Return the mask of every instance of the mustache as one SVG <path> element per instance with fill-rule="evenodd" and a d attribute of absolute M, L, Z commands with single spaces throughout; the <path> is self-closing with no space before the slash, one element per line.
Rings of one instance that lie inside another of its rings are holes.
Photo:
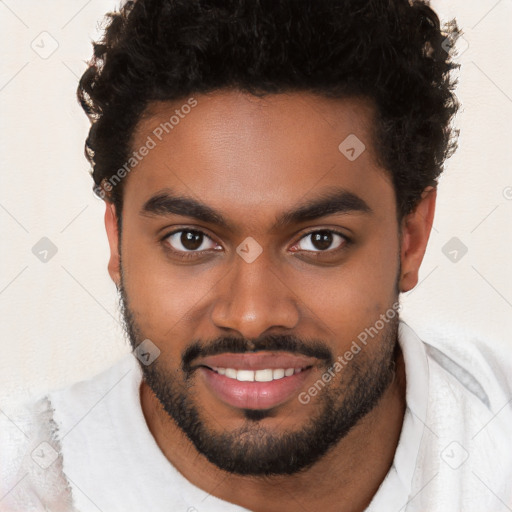
<path fill-rule="evenodd" d="M 192 364 L 197 358 L 222 354 L 227 352 L 232 353 L 254 353 L 262 351 L 280 351 L 303 355 L 309 357 L 313 357 L 325 362 L 329 366 L 334 365 L 334 357 L 332 352 L 325 343 L 318 340 L 307 340 L 303 341 L 291 335 L 269 335 L 262 338 L 250 340 L 234 337 L 220 337 L 208 343 L 204 343 L 198 340 L 192 343 L 184 352 L 182 356 L 182 368 L 184 372 L 189 373 L 193 370 Z"/>

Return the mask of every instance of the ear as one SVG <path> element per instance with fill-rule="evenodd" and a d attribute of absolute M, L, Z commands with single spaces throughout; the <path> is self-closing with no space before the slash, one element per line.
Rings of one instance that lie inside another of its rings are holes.
<path fill-rule="evenodd" d="M 106 202 L 106 209 L 104 219 L 110 250 L 110 257 L 108 267 L 109 274 L 117 287 L 120 283 L 120 262 L 119 239 L 117 216 L 115 207 L 112 203 Z"/>
<path fill-rule="evenodd" d="M 403 218 L 401 226 L 402 231 L 401 248 L 401 273 L 399 286 L 401 292 L 406 292 L 415 287 L 418 281 L 418 274 L 421 263 L 423 259 L 433 222 L 437 192 L 436 187 L 428 186 L 423 192 L 421 198 L 414 211 Z"/>

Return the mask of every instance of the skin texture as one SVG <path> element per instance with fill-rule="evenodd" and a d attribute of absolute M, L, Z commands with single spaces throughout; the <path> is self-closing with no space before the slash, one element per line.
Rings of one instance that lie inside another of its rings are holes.
<path fill-rule="evenodd" d="M 123 287 L 142 339 L 149 338 L 162 350 L 157 364 L 179 382 L 181 356 L 194 340 L 208 341 L 227 335 L 249 340 L 271 334 L 292 334 L 302 340 L 319 339 L 336 357 L 345 353 L 361 331 L 373 325 L 397 299 L 397 288 L 404 293 L 415 286 L 432 225 L 437 191 L 429 186 L 415 210 L 398 224 L 394 190 L 389 174 L 376 164 L 370 132 L 373 113 L 370 103 L 360 99 L 331 100 L 308 93 L 275 94 L 262 99 L 228 90 L 194 96 L 199 104 L 147 154 L 126 179 L 120 245 L 115 208 L 107 203 L 105 221 L 111 252 L 108 272 L 119 287 L 122 255 Z M 405 373 L 403 359 L 398 350 L 395 377 L 374 408 L 314 465 L 297 474 L 262 477 L 231 474 L 208 461 L 183 434 L 145 382 L 141 386 L 141 402 L 147 424 L 163 453 L 176 468 L 194 484 L 216 496 L 255 511 L 335 510 L 360 511 L 368 505 L 391 465 L 400 434 L 405 406 Z M 318 219 L 272 229 L 276 216 L 337 186 L 362 198 L 373 212 L 332 213 Z M 220 212 L 233 226 L 233 230 L 178 215 L 143 215 L 140 208 L 156 193 L 167 190 L 193 197 Z M 241 410 L 217 401 L 201 378 L 195 374 L 190 396 L 201 412 L 201 419 L 212 432 L 233 432 L 248 422 Z M 260 421 L 266 431 L 276 434 L 296 430 L 322 412 L 322 392 L 304 406 L 295 398 L 277 407 L 272 415 Z M 206 246 L 216 250 L 185 262 L 166 250 L 170 242 L 161 238 L 180 227 L 201 230 L 213 239 Z M 138 125 L 132 148 L 139 148 L 158 125 L 169 118 L 180 103 L 154 103 Z M 305 234 L 331 228 L 352 238 L 352 243 L 340 250 L 314 251 Z M 358 361 L 380 361 L 391 331 L 391 323 L 366 346 Z M 355 134 L 367 148 L 355 161 L 349 161 L 337 148 L 349 134 Z M 235 251 L 248 236 L 254 238 L 264 251 L 249 265 Z M 345 377 L 322 391 L 343 398 L 351 378 Z M 325 368 L 314 367 L 300 390 L 305 391 L 320 378 Z M 349 377 L 355 366 L 342 370 Z"/>

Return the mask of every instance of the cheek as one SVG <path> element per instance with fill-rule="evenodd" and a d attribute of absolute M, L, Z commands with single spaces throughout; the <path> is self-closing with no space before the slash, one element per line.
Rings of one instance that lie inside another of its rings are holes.
<path fill-rule="evenodd" d="M 330 334 L 335 334 L 341 345 L 348 345 L 366 328 L 374 325 L 377 320 L 390 309 L 397 298 L 395 287 L 399 265 L 398 234 L 391 229 L 355 247 L 346 262 L 338 267 L 316 271 L 303 282 L 303 289 L 308 291 L 303 300 L 313 312 L 330 330 Z"/>
<path fill-rule="evenodd" d="M 137 315 L 137 322 L 146 337 L 162 340 L 191 334 L 184 329 L 190 327 L 187 319 L 204 308 L 216 285 L 222 277 L 222 269 L 226 274 L 226 269 L 216 268 L 212 265 L 175 265 L 166 258 L 164 250 L 152 241 L 142 240 L 127 230 L 126 237 L 123 232 L 122 262 L 124 286 L 131 310 Z"/>

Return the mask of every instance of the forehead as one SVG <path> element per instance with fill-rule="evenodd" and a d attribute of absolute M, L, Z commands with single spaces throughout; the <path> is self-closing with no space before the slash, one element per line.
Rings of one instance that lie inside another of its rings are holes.
<path fill-rule="evenodd" d="M 275 94 L 260 98 L 237 91 L 219 91 L 209 94 L 200 94 L 179 101 L 151 103 L 138 125 L 133 137 L 132 150 L 137 151 L 144 146 L 152 146 L 130 174 L 125 185 L 124 202 L 126 208 L 138 208 L 160 190 L 168 189 L 196 198 L 216 209 L 226 212 L 226 216 L 263 217 L 267 211 L 284 210 L 301 200 L 315 197 L 315 193 L 330 187 L 342 187 L 361 197 L 377 210 L 382 209 L 392 216 L 395 206 L 393 188 L 389 174 L 377 165 L 372 138 L 373 110 L 369 102 L 359 99 L 329 99 L 309 93 Z"/>

